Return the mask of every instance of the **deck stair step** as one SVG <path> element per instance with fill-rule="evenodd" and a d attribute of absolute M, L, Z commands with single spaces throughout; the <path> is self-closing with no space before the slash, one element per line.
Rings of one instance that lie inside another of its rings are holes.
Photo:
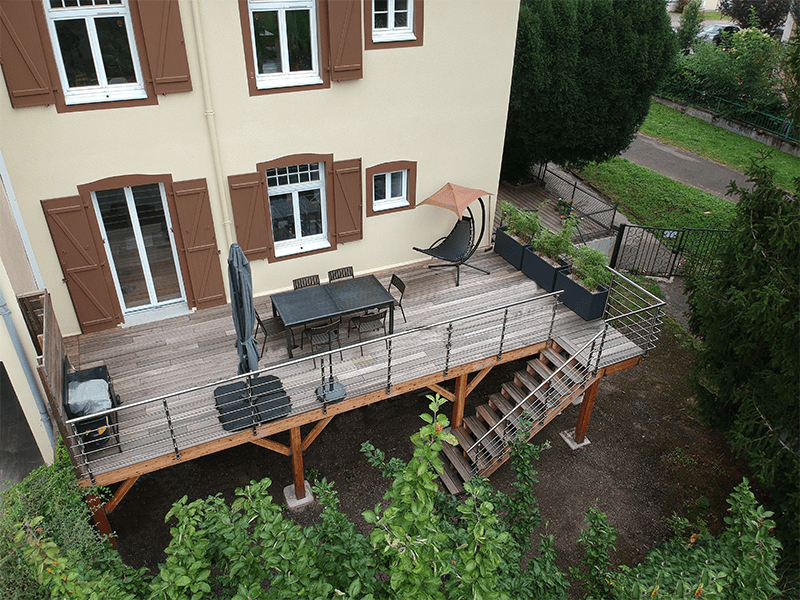
<path fill-rule="evenodd" d="M 453 428 L 451 432 L 455 437 L 464 453 L 473 461 L 476 459 L 479 450 L 476 448 L 471 451 L 468 450 L 474 445 L 476 440 L 465 427 L 459 427 L 457 428 Z"/>
<path fill-rule="evenodd" d="M 471 462 L 467 460 L 461 448 L 455 447 L 446 443 L 443 446 L 443 451 L 456 471 L 463 481 L 469 481 L 472 476 L 472 467 Z"/>
<path fill-rule="evenodd" d="M 502 384 L 501 388 L 505 395 L 506 395 L 517 404 L 521 404 L 526 398 L 529 392 L 527 392 L 513 382 L 508 382 L 503 384 Z"/>
<path fill-rule="evenodd" d="M 495 393 L 490 396 L 489 401 L 490 405 L 494 407 L 495 411 L 501 412 L 504 416 L 515 411 L 516 405 L 512 403 L 504 396 L 500 393 Z"/>
<path fill-rule="evenodd" d="M 453 495 L 458 495 L 465 492 L 462 481 L 450 462 L 443 450 L 440 454 L 443 460 L 443 470 L 440 477 L 446 489 Z"/>
<path fill-rule="evenodd" d="M 564 378 L 559 374 L 557 374 L 548 381 L 547 386 L 554 388 L 557 393 L 561 396 L 568 394 L 570 390 L 570 380 Z M 538 359 L 528 361 L 528 367 L 535 371 L 535 373 L 544 379 L 546 379 L 551 376 L 553 372 Z M 529 373 L 525 372 L 531 380 L 534 377 Z"/>
<path fill-rule="evenodd" d="M 573 358 L 568 361 L 559 353 L 548 347 L 542 350 L 541 356 L 549 360 L 551 364 L 556 365 L 550 369 L 555 370 L 563 365 L 562 371 L 562 376 L 568 378 L 571 383 L 579 383 L 583 378 L 580 372 L 580 368 L 577 362 Z"/>

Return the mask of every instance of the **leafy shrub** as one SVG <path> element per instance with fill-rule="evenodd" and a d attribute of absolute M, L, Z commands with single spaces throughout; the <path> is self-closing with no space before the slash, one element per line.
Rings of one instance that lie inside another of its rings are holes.
<path fill-rule="evenodd" d="M 22 542 L 23 538 L 36 548 L 62 557 L 62 567 L 68 563 L 76 571 L 112 572 L 123 568 L 117 553 L 112 550 L 90 521 L 90 513 L 83 494 L 97 491 L 78 487 L 72 466 L 65 448 L 59 444 L 54 463 L 37 468 L 24 480 L 0 494 L 0 587 L 6 600 L 32 600 L 51 597 L 48 589 L 40 585 L 24 554 L 29 545 Z M 49 540 L 50 547 L 44 540 Z"/>
<path fill-rule="evenodd" d="M 565 219 L 562 229 L 558 232 L 553 232 L 546 228 L 541 229 L 539 235 L 534 238 L 531 242 L 531 246 L 533 250 L 555 261 L 560 257 L 571 253 L 572 245 L 572 240 L 577 224 L 577 220 L 572 214 Z"/>
<path fill-rule="evenodd" d="M 605 254 L 601 251 L 586 245 L 573 247 L 571 254 L 572 266 L 571 271 L 587 290 L 597 290 L 601 284 L 609 284 L 611 280 L 611 273 L 606 267 L 608 264 L 608 260 Z"/>

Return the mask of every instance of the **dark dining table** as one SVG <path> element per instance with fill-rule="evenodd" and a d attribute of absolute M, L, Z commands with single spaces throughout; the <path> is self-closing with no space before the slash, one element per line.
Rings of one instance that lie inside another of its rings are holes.
<path fill-rule="evenodd" d="M 293 339 L 292 328 L 306 325 L 327 319 L 331 319 L 372 309 L 388 309 L 389 323 L 388 332 L 393 334 L 394 318 L 394 298 L 380 283 L 374 274 L 350 279 L 343 279 L 327 284 L 308 287 L 273 295 L 271 298 L 273 315 L 280 318 L 286 329 L 287 347 L 289 358 L 293 357 Z"/>

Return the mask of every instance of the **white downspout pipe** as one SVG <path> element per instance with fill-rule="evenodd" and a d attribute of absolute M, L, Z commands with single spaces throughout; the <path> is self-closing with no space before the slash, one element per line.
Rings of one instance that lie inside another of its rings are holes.
<path fill-rule="evenodd" d="M 24 372 L 42 422 L 45 427 L 51 447 L 55 449 L 52 425 L 42 397 L 25 353 L 11 314 L 1 289 L 0 292 L 0 310 L 7 329 L 16 353 Z"/>
<path fill-rule="evenodd" d="M 227 249 L 235 240 L 235 235 L 229 209 L 229 203 L 221 161 L 219 143 L 211 94 L 208 84 L 209 80 L 208 71 L 199 5 L 199 0 L 190 0 L 192 9 L 194 34 L 197 47 L 197 52 L 200 69 L 201 86 L 203 93 L 204 106 L 217 185 L 218 204 L 223 216 L 223 223 Z"/>
<path fill-rule="evenodd" d="M 0 152 L 0 180 L 2 180 L 6 192 L 17 229 L 21 237 L 23 245 L 37 288 L 41 290 L 45 289 L 44 282 L 36 260 L 24 222 L 13 189 L 8 171 L 1 150 Z"/>

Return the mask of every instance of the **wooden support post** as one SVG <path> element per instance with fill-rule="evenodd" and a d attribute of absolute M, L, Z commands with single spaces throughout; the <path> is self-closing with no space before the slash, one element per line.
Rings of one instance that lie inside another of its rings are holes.
<path fill-rule="evenodd" d="M 305 483 L 304 474 L 302 440 L 300 427 L 293 427 L 290 431 L 290 440 L 292 461 L 292 465 L 294 477 L 295 495 L 296 499 L 300 500 L 305 497 Z"/>
<path fill-rule="evenodd" d="M 88 494 L 85 498 L 86 501 L 99 532 L 109 540 L 113 549 L 117 549 L 116 542 L 101 499 L 95 494 Z"/>
<path fill-rule="evenodd" d="M 578 419 L 576 426 L 574 439 L 576 444 L 583 443 L 589 424 L 599 385 L 600 377 L 585 390 Z"/>
<path fill-rule="evenodd" d="M 105 508 L 106 513 L 110 514 L 116 507 L 136 482 L 139 477 L 138 475 L 125 480 L 117 490 L 111 499 L 106 503 Z"/>
<path fill-rule="evenodd" d="M 453 415 L 451 423 L 451 427 L 455 429 L 461 427 L 463 422 L 467 393 L 468 375 L 466 373 L 457 377 L 455 386 L 455 390 L 453 410 Z"/>

